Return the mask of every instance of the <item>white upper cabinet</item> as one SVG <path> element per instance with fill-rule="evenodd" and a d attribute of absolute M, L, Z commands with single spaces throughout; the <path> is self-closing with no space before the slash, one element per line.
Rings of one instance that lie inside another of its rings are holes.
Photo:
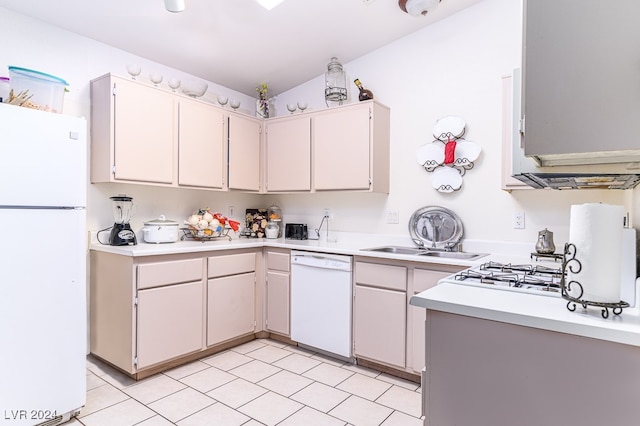
<path fill-rule="evenodd" d="M 265 186 L 266 192 L 305 191 L 311 191 L 311 119 L 309 114 L 300 114 L 294 116 L 270 120 L 266 121 L 265 132 L 266 170 Z"/>
<path fill-rule="evenodd" d="M 230 113 L 228 125 L 228 188 L 233 189 L 259 192 L 261 188 L 261 134 L 262 120 L 246 116 L 240 114 Z"/>
<path fill-rule="evenodd" d="M 373 101 L 359 103 L 335 108 L 316 113 L 313 118 L 312 139 L 313 188 L 317 191 L 338 190 L 358 190 L 389 193 L 389 153 L 390 119 L 388 108 Z"/>
<path fill-rule="evenodd" d="M 91 182 L 127 181 L 172 184 L 175 180 L 175 163 L 176 107 L 173 96 L 161 90 L 149 87 L 137 82 L 108 75 L 91 82 L 91 138 L 92 142 L 91 159 Z"/>
<path fill-rule="evenodd" d="M 210 106 L 198 101 L 193 101 L 182 98 L 179 102 L 179 154 L 178 181 L 179 185 L 220 189 L 224 188 L 226 175 L 225 146 L 225 130 L 224 126 L 225 118 L 222 110 Z"/>

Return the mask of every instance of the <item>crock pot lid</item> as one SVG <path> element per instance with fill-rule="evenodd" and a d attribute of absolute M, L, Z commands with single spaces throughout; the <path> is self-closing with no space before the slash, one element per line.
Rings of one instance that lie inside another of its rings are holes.
<path fill-rule="evenodd" d="M 145 222 L 145 225 L 159 225 L 174 226 L 178 226 L 178 222 L 173 220 L 168 219 L 167 220 L 163 214 L 159 218 Z"/>

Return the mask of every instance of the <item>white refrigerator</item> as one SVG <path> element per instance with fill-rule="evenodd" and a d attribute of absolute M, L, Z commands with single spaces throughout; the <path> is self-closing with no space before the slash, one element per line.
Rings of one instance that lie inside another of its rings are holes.
<path fill-rule="evenodd" d="M 87 170 L 86 119 L 40 111 L 0 103 L 0 423 L 15 425 L 59 424 L 72 416 L 86 403 L 87 308 L 86 289 L 87 235 L 86 230 Z"/>

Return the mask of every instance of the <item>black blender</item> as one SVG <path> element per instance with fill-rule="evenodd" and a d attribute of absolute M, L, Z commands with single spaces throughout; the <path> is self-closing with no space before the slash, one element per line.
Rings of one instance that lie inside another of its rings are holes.
<path fill-rule="evenodd" d="M 131 245 L 136 245 L 137 243 L 135 234 L 131 228 L 129 223 L 133 213 L 133 207 L 132 198 L 125 195 L 117 195 L 109 198 L 113 201 L 113 212 L 115 222 L 111 230 L 109 240 L 109 244 L 114 246 Z"/>

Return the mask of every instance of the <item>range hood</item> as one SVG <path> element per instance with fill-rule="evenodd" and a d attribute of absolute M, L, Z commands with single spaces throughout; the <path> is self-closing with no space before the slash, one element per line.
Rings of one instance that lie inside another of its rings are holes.
<path fill-rule="evenodd" d="M 521 69 L 516 69 L 513 74 L 512 83 L 513 104 L 512 141 L 512 177 L 534 188 L 546 188 L 563 190 L 568 189 L 630 189 L 636 187 L 640 182 L 640 150 L 610 151 L 569 154 L 558 154 L 525 156 L 523 135 L 526 131 L 526 123 L 521 114 L 522 103 Z"/>

